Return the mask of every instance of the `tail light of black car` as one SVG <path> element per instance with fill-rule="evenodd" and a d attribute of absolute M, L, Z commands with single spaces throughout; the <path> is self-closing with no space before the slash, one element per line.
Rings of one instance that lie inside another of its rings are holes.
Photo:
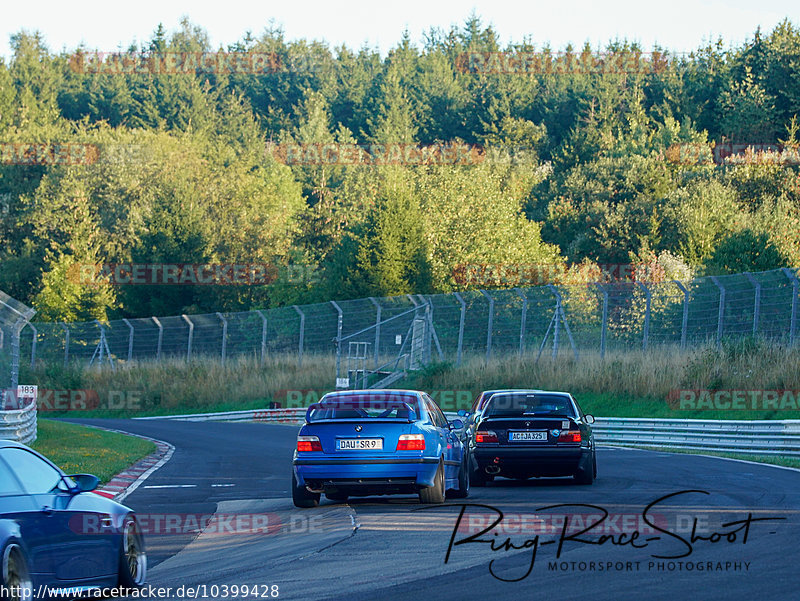
<path fill-rule="evenodd" d="M 498 443 L 499 441 L 497 433 L 493 431 L 477 431 L 475 435 L 475 440 L 476 444 L 494 443 Z"/>
<path fill-rule="evenodd" d="M 582 436 L 580 430 L 569 430 L 563 431 L 559 434 L 558 442 L 579 443 L 582 441 Z"/>

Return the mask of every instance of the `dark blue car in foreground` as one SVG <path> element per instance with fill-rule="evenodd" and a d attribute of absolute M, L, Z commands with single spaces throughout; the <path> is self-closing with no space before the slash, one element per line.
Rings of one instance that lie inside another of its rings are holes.
<path fill-rule="evenodd" d="M 469 488 L 469 453 L 456 434 L 464 426 L 460 419 L 449 423 L 434 401 L 426 393 L 407 390 L 361 390 L 330 393 L 308 408 L 305 423 L 299 432 L 293 463 L 292 486 L 294 504 L 299 507 L 315 507 L 323 493 L 331 500 L 343 502 L 351 496 L 366 496 L 380 494 L 418 494 L 421 503 L 443 503 L 446 494 L 455 497 L 467 497 Z"/>
<path fill-rule="evenodd" d="M 67 476 L 47 459 L 23 445 L 0 439 L 0 592 L 0 598 L 24 600 L 44 596 L 47 587 L 61 589 L 126 587 L 135 588 L 144 584 L 147 564 L 142 534 L 133 512 L 127 507 L 92 492 L 98 485 L 97 477 L 87 475 Z"/>

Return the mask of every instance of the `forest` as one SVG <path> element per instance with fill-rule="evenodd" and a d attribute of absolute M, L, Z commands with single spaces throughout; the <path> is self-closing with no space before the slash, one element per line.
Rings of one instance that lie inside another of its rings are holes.
<path fill-rule="evenodd" d="M 172 31 L 158 24 L 148 43 L 122 50 L 78 48 L 53 53 L 41 33 L 21 31 L 12 37 L 13 56 L 0 63 L 0 289 L 36 309 L 38 321 L 68 321 L 245 310 L 341 299 L 552 283 L 584 283 L 605 275 L 645 279 L 679 279 L 800 265 L 800 169 L 798 157 L 800 98 L 800 28 L 787 20 L 735 47 L 720 39 L 684 54 L 615 40 L 603 48 L 546 46 L 524 41 L 501 46 L 498 34 L 474 15 L 461 26 L 430 30 L 418 45 L 404 35 L 385 56 L 370 48 L 331 47 L 322 41 L 288 40 L 274 23 L 226 48 L 213 48 L 203 27 L 183 19 Z M 196 274 L 189 280 L 129 282 L 131 272 L 153 264 Z M 259 271 L 260 278 L 198 282 L 203 266 L 219 270 L 220 265 Z"/>

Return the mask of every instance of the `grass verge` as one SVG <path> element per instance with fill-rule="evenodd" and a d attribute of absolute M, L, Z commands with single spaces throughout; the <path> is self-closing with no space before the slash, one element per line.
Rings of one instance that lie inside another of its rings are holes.
<path fill-rule="evenodd" d="M 597 353 L 583 352 L 578 362 L 571 356 L 543 357 L 537 362 L 534 356 L 507 356 L 486 361 L 481 357 L 468 357 L 460 366 L 444 363 L 428 365 L 402 385 L 457 397 L 462 390 L 474 392 L 499 388 L 533 388 L 568 391 L 575 395 L 585 412 L 604 417 L 647 417 L 743 420 L 762 419 L 800 419 L 800 348 L 747 339 L 724 344 L 720 349 L 707 345 L 684 350 L 673 347 L 656 348 L 646 351 L 608 352 L 604 358 Z M 780 403 L 771 406 L 760 398 L 754 404 L 748 396 L 741 409 L 724 408 L 720 402 L 682 406 L 678 399 L 681 391 L 716 391 L 780 392 Z M 456 409 L 467 408 L 461 403 L 456 403 Z"/>
<path fill-rule="evenodd" d="M 100 369 L 78 364 L 42 363 L 33 370 L 23 370 L 19 381 L 39 385 L 39 414 L 51 417 L 132 417 L 265 408 L 271 400 L 283 399 L 286 407 L 287 391 L 314 390 L 333 390 L 335 382 L 335 357 L 307 355 L 300 366 L 295 355 L 275 355 L 262 364 L 256 359 L 246 357 L 229 359 L 223 366 L 218 359 L 196 358 L 188 362 L 178 359 L 168 359 L 160 363 L 150 362 L 118 363 L 115 371 L 106 366 Z"/>
<path fill-rule="evenodd" d="M 90 473 L 96 475 L 104 483 L 108 482 L 112 477 L 155 450 L 155 443 L 140 438 L 69 423 L 40 419 L 38 423 L 38 439 L 31 447 L 47 457 L 68 474 L 81 473 Z"/>
<path fill-rule="evenodd" d="M 482 355 L 466 355 L 460 367 L 449 363 L 432 363 L 393 386 L 427 390 L 446 412 L 467 409 L 481 391 L 496 388 L 535 388 L 572 391 L 586 412 L 605 417 L 655 417 L 711 419 L 800 419 L 800 349 L 754 339 L 725 342 L 719 350 L 713 345 L 703 345 L 684 350 L 674 347 L 660 347 L 647 350 L 609 351 L 604 358 L 596 352 L 582 352 L 579 362 L 566 353 L 555 358 L 545 355 L 537 362 L 534 355 L 495 356 L 487 363 Z M 65 367 L 59 362 L 41 363 L 33 370 L 24 367 L 19 381 L 40 386 L 40 416 L 130 417 L 265 408 L 274 400 L 284 407 L 307 406 L 335 387 L 335 358 L 330 355 L 305 355 L 302 367 L 294 354 L 270 356 L 264 364 L 252 357 L 229 359 L 223 366 L 217 358 L 173 359 L 156 362 L 118 363 L 115 372 L 107 367 L 99 369 L 76 364 Z M 679 390 L 788 391 L 792 403 L 774 409 L 764 403 L 736 410 L 697 405 L 689 410 L 675 401 Z"/>

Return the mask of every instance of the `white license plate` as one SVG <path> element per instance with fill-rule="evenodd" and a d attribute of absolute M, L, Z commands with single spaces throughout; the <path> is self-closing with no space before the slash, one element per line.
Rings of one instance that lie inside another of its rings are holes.
<path fill-rule="evenodd" d="M 548 441 L 547 431 L 520 431 L 518 432 L 509 432 L 509 440 L 513 442 L 544 441 Z"/>
<path fill-rule="evenodd" d="M 383 440 L 379 438 L 359 438 L 357 439 L 337 439 L 337 443 L 336 446 L 337 450 L 383 450 Z"/>

